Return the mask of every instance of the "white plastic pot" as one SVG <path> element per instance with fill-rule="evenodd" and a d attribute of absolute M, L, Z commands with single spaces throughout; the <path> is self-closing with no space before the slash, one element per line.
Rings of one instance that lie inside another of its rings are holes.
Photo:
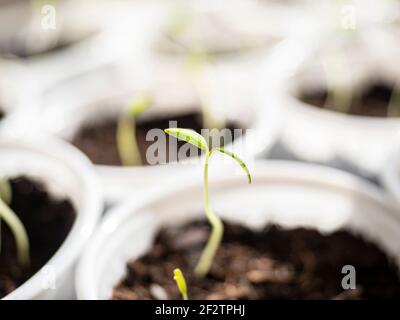
<path fill-rule="evenodd" d="M 400 266 L 400 223 L 396 216 L 396 211 L 377 188 L 355 176 L 338 170 L 314 165 L 287 162 L 259 161 L 252 172 L 254 180 L 253 185 L 248 185 L 242 171 L 237 175 L 227 174 L 211 180 L 211 199 L 214 210 L 224 219 L 240 223 L 250 228 L 261 229 L 267 224 L 278 224 L 285 228 L 307 227 L 316 229 L 323 233 L 328 233 L 343 229 L 362 236 L 378 245 Z M 91 240 L 79 263 L 76 278 L 77 295 L 79 299 L 109 299 L 114 286 L 122 279 L 125 273 L 127 261 L 141 256 L 149 249 L 158 230 L 162 227 L 179 225 L 199 217 L 203 213 L 201 177 L 192 177 L 192 182 L 160 194 L 147 194 L 139 201 L 130 201 L 112 210 Z M 217 172 L 221 168 L 213 168 Z"/>
<path fill-rule="evenodd" d="M 30 177 L 43 183 L 50 194 L 54 197 L 60 197 L 69 199 L 75 208 L 76 216 L 73 226 L 68 236 L 53 257 L 35 274 L 27 281 L 4 298 L 9 300 L 24 299 L 69 299 L 74 297 L 74 289 L 73 280 L 75 263 L 94 229 L 102 213 L 103 207 L 102 191 L 97 177 L 89 161 L 76 149 L 61 141 L 44 137 L 38 136 L 34 138 L 26 137 L 22 140 L 8 139 L 0 139 L 0 171 L 2 176 L 12 177 L 23 175 Z"/>
<path fill-rule="evenodd" d="M 24 99 L 30 95 L 27 83 L 27 71 L 24 65 L 14 60 L 10 59 L 8 60 L 4 59 L 0 59 L 0 105 L 3 112 L 7 115 L 14 113 L 18 108 L 22 107 Z"/>
<path fill-rule="evenodd" d="M 8 1 L 8 3 L 0 5 L 0 53 L 11 55 L 17 54 L 21 54 L 30 58 L 36 55 L 40 55 L 55 48 L 58 44 L 67 45 L 79 42 L 84 39 L 97 32 L 100 28 L 106 17 L 107 9 L 104 5 L 104 1 L 92 1 L 62 0 L 62 1 L 43 3 L 28 1 Z M 90 19 L 87 18 L 88 14 L 92 15 Z"/>
<path fill-rule="evenodd" d="M 386 162 L 381 175 L 380 179 L 383 185 L 390 195 L 394 200 L 400 207 L 400 144 L 398 143 L 400 135 L 397 135 L 396 140 L 397 142 Z"/>
<path fill-rule="evenodd" d="M 320 56 L 315 56 L 315 51 L 310 57 L 300 62 L 297 69 L 293 68 L 288 80 L 277 90 L 268 92 L 276 97 L 275 101 L 284 109 L 285 118 L 281 138 L 284 145 L 300 159 L 310 161 L 325 162 L 335 159 L 340 159 L 358 167 L 366 176 L 379 174 L 393 145 L 395 135 L 400 131 L 400 118 L 381 118 L 349 115 L 316 107 L 303 102 L 297 97 L 302 90 L 313 92 L 325 88 L 326 78 L 320 63 Z M 354 51 L 351 47 L 345 47 L 340 54 L 345 56 L 349 63 L 346 69 L 346 80 L 355 84 L 356 88 L 362 88 L 381 80 L 390 85 L 396 83 L 400 73 L 399 68 L 386 66 L 387 61 L 394 57 L 390 52 L 386 52 L 385 59 L 378 62 L 375 58 L 379 55 L 372 51 L 370 46 L 366 45 L 363 50 Z"/>

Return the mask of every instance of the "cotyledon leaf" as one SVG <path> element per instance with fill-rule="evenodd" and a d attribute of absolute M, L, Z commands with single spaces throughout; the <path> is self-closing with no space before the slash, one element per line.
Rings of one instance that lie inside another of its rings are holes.
<path fill-rule="evenodd" d="M 248 178 L 249 183 L 252 183 L 252 177 L 249 170 L 248 170 L 247 166 L 244 162 L 243 160 L 242 160 L 233 153 L 226 150 L 225 149 L 216 147 L 216 148 L 213 149 L 223 154 L 227 155 L 236 161 L 245 172 Z"/>
<path fill-rule="evenodd" d="M 164 130 L 166 133 L 178 139 L 179 140 L 184 141 L 193 145 L 200 149 L 207 150 L 209 149 L 206 141 L 203 136 L 199 134 L 193 130 L 189 129 L 175 128 L 169 128 Z"/>

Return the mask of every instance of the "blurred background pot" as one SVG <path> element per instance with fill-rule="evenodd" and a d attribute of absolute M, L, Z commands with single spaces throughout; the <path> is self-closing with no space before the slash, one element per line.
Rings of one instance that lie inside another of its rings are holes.
<path fill-rule="evenodd" d="M 40 55 L 57 51 L 86 39 L 100 31 L 106 19 L 106 15 L 107 9 L 105 1 L 50 0 L 49 1 L 39 0 L 12 0 L 14 1 L 2 0 L 0 4 L 0 54 L 22 58 L 31 58 Z"/>
<path fill-rule="evenodd" d="M 374 186 L 350 174 L 334 169 L 330 169 L 319 166 L 286 162 L 259 161 L 252 172 L 254 180 L 253 185 L 247 185 L 242 172 L 234 175 L 220 167 L 210 167 L 217 175 L 212 174 L 211 191 L 214 210 L 226 221 L 235 222 L 255 230 L 260 230 L 268 224 L 276 224 L 285 229 L 301 227 L 312 228 L 326 234 L 343 229 L 375 243 L 400 266 L 399 223 L 395 216 L 396 210 L 383 194 Z M 132 200 L 113 209 L 92 239 L 79 264 L 76 279 L 77 295 L 79 299 L 110 299 L 114 286 L 121 280 L 125 273 L 127 261 L 138 258 L 147 252 L 151 246 L 158 231 L 162 227 L 180 225 L 198 218 L 203 211 L 201 175 L 191 177 L 193 182 L 177 188 L 171 187 L 169 191 L 162 193 L 148 193 L 142 197 L 140 202 Z"/>
<path fill-rule="evenodd" d="M 380 178 L 383 185 L 388 192 L 391 197 L 396 201 L 397 205 L 400 206 L 400 144 L 398 143 L 400 135 L 396 135 L 396 143 L 393 149 L 388 158 L 385 166 Z"/>
<path fill-rule="evenodd" d="M 387 117 L 380 105 L 384 104 L 385 108 L 389 104 L 393 88 L 397 87 L 400 71 L 395 67 L 390 68 L 386 66 L 388 59 L 394 60 L 394 51 L 389 48 L 386 52 L 386 59 L 377 61 L 377 53 L 363 35 L 356 42 L 333 46 L 328 46 L 324 52 L 319 51 L 317 46 L 312 47 L 294 67 L 287 72 L 288 78 L 286 82 L 282 81 L 281 87 L 270 91 L 270 95 L 276 97 L 275 102 L 285 109 L 284 127 L 281 136 L 282 144 L 300 160 L 320 162 L 340 161 L 351 165 L 359 170 L 361 174 L 368 176 L 375 176 L 380 173 L 394 142 L 393 138 L 400 129 L 400 121 L 398 117 Z M 331 84 L 327 86 L 329 75 L 326 70 L 327 60 L 336 69 L 338 86 L 351 88 L 353 102 L 358 101 L 357 109 L 352 109 L 352 114 L 328 109 L 324 105 L 330 96 L 326 96 L 326 89 L 333 88 Z M 371 103 L 378 104 L 370 109 Z"/>
<path fill-rule="evenodd" d="M 49 194 L 55 197 L 68 198 L 72 203 L 76 213 L 75 221 L 69 234 L 54 256 L 35 274 L 31 278 L 9 294 L 3 299 L 69 299 L 74 297 L 73 275 L 76 261 L 86 242 L 89 238 L 102 212 L 103 205 L 100 186 L 96 175 L 88 160 L 74 148 L 61 141 L 40 136 L 33 137 L 25 137 L 24 139 L 2 138 L 0 142 L 0 169 L 2 176 L 11 177 L 24 175 L 43 183 Z M 52 272 L 51 278 L 55 285 L 46 287 L 44 279 L 48 272 Z"/>

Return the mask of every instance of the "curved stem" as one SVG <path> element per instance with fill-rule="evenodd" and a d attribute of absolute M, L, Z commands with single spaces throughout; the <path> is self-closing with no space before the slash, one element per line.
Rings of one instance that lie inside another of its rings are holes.
<path fill-rule="evenodd" d="M 29 242 L 27 233 L 23 225 L 16 214 L 8 207 L 4 201 L 0 197 L 0 216 L 7 224 L 10 228 L 15 238 L 16 243 L 17 247 L 17 252 L 18 260 L 21 265 L 28 265 L 30 261 L 29 250 Z"/>
<path fill-rule="evenodd" d="M 199 277 L 204 277 L 208 273 L 215 255 L 220 245 L 222 238 L 224 228 L 222 222 L 218 216 L 214 213 L 210 205 L 209 196 L 208 178 L 208 174 L 209 160 L 212 154 L 212 149 L 211 151 L 207 151 L 206 156 L 204 168 L 204 198 L 205 212 L 212 229 L 210 237 L 195 269 L 195 275 Z"/>
<path fill-rule="evenodd" d="M 141 165 L 142 162 L 137 142 L 136 133 L 136 129 L 135 118 L 132 116 L 124 114 L 126 115 L 122 115 L 118 122 L 117 127 L 117 131 L 116 135 L 118 152 L 123 166 L 130 166 Z"/>

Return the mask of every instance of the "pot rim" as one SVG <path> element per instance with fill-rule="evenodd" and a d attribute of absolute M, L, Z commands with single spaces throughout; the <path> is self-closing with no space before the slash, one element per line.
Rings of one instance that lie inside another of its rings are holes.
<path fill-rule="evenodd" d="M 379 178 L 384 187 L 388 192 L 391 197 L 400 205 L 400 145 L 398 142 L 394 147 L 391 153 L 388 158 L 385 166 L 384 166 Z M 399 141 L 400 136 L 400 132 L 395 138 L 395 140 Z"/>

